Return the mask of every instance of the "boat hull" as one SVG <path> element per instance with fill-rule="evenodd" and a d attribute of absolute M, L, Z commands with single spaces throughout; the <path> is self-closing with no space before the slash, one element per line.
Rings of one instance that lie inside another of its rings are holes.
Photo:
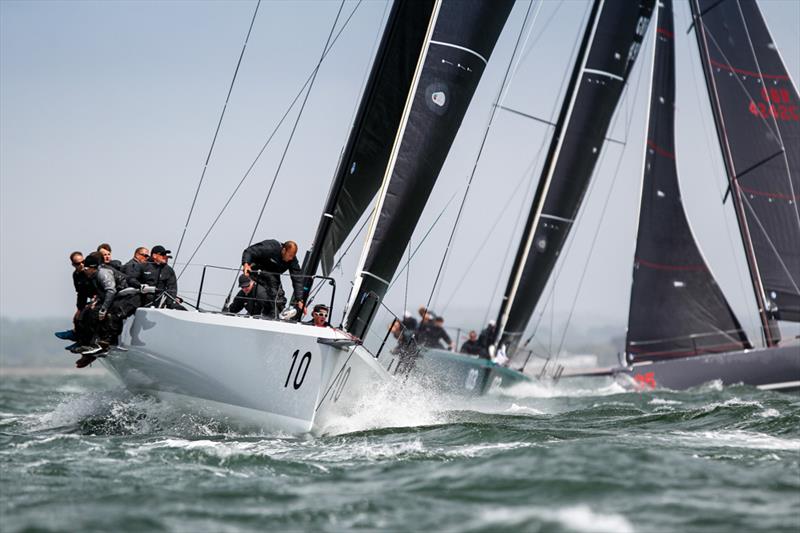
<path fill-rule="evenodd" d="M 324 432 L 330 422 L 338 417 L 348 416 L 371 387 L 390 381 L 391 377 L 363 347 L 353 344 L 345 334 L 332 328 L 318 328 L 307 325 L 216 314 L 156 309 L 139 309 L 126 325 L 120 340 L 121 350 L 112 350 L 101 362 L 131 391 L 153 395 L 167 401 L 229 417 L 236 422 L 289 433 Z"/>
<path fill-rule="evenodd" d="M 800 390 L 800 344 L 794 344 L 776 347 L 672 359 L 653 362 L 636 363 L 632 367 L 614 369 L 613 374 L 618 377 L 632 381 L 639 387 L 652 388 L 659 387 L 677 390 L 695 387 L 718 379 L 723 385 L 740 384 L 750 385 L 767 390 L 775 390 L 788 392 Z"/>
<path fill-rule="evenodd" d="M 488 360 L 438 349 L 423 349 L 415 360 L 413 366 L 408 373 L 409 378 L 441 393 L 468 396 L 480 396 L 498 391 L 531 380 L 527 376 L 515 370 L 500 366 Z M 391 360 L 387 369 L 391 372 L 402 372 L 402 365 L 397 367 L 399 360 Z"/>

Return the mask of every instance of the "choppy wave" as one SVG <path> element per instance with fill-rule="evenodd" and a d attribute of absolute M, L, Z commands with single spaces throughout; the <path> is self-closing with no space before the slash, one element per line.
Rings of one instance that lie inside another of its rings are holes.
<path fill-rule="evenodd" d="M 299 436 L 262 432 L 121 390 L 102 378 L 33 378 L 4 380 L 0 389 L 0 456 L 4 497 L 0 503 L 5 532 L 38 529 L 225 531 L 373 529 L 479 531 L 509 530 L 582 532 L 671 530 L 702 531 L 767 529 L 788 530 L 799 520 L 795 496 L 800 493 L 800 398 L 746 387 L 718 387 L 713 384 L 688 392 L 629 392 L 607 384 L 593 391 L 584 385 L 559 389 L 550 385 L 517 386 L 511 394 L 471 400 L 444 397 L 423 389 L 380 389 L 363 404 L 357 416 L 339 420 L 325 435 Z M 92 494 L 92 498 L 76 500 L 76 494 Z"/>

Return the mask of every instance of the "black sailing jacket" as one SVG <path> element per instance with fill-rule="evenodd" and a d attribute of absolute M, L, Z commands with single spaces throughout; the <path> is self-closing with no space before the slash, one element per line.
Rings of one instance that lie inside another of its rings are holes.
<path fill-rule="evenodd" d="M 258 270 L 278 274 L 282 274 L 289 270 L 294 291 L 294 297 L 297 298 L 303 293 L 303 278 L 301 277 L 302 271 L 296 258 L 289 262 L 284 262 L 281 256 L 281 250 L 283 246 L 279 241 L 270 239 L 251 245 L 243 251 L 242 258 L 242 264 L 249 263 L 253 270 Z"/>

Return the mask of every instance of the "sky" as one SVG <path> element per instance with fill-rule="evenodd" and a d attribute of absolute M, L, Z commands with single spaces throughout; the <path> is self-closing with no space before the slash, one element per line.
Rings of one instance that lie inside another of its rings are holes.
<path fill-rule="evenodd" d="M 0 6 L 0 315 L 17 318 L 71 316 L 75 304 L 68 257 L 71 250 L 92 251 L 101 242 L 111 243 L 115 258 L 127 262 L 136 246 L 163 244 L 175 253 L 255 6 L 254 1 L 72 1 L 1 1 Z M 188 259 L 315 66 L 340 7 L 339 1 L 273 1 L 261 3 L 178 262 Z M 555 324 L 574 311 L 571 327 L 597 323 L 626 324 L 641 173 L 647 81 L 640 71 L 651 44 L 648 36 L 610 135 L 627 143 L 606 146 L 577 226 L 557 268 L 558 276 L 535 317 Z M 477 328 L 496 313 L 551 132 L 548 126 L 500 111 L 494 119 L 432 308 L 445 315 L 449 324 Z M 385 1 L 345 2 L 337 29 L 357 6 L 355 13 L 321 66 L 254 237 L 298 241 L 302 255 L 310 244 L 388 10 Z M 720 202 L 726 183 L 692 35 L 687 35 L 688 5 L 676 3 L 678 165 L 684 202 L 694 231 L 717 279 L 744 326 L 753 330 L 757 321 L 733 212 Z M 427 301 L 466 184 L 529 3 L 521 0 L 514 8 L 411 243 L 418 253 L 387 295 L 386 304 L 396 314 Z M 582 0 L 534 3 L 523 49 L 514 60 L 514 73 L 501 104 L 538 117 L 553 117 L 558 110 L 575 40 L 582 34 L 588 4 Z M 180 293 L 195 299 L 203 264 L 237 267 L 242 249 L 247 245 L 298 113 L 294 107 L 180 280 Z M 800 74 L 800 1 L 768 0 L 759 3 L 793 80 Z M 229 272 L 209 271 L 203 301 L 217 306 L 233 281 Z M 346 297 L 362 244 L 359 238 L 337 272 L 337 302 Z"/>

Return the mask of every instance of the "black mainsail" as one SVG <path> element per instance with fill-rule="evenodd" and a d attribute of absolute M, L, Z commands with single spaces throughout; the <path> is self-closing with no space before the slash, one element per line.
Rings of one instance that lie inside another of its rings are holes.
<path fill-rule="evenodd" d="M 744 244 L 767 346 L 776 345 L 779 335 L 773 319 L 800 321 L 800 216 L 797 205 L 800 197 L 800 100 L 756 3 L 751 0 L 691 0 L 696 36 L 718 136 L 729 181 L 729 186 Z"/>
<path fill-rule="evenodd" d="M 501 335 L 498 340 L 513 352 L 537 304 L 575 219 L 601 151 L 613 115 L 647 29 L 655 0 L 597 1 L 593 5 L 588 23 L 571 77 L 523 235 L 516 256 L 499 314 L 498 324 Z"/>
<path fill-rule="evenodd" d="M 413 96 L 409 98 L 383 177 L 383 182 L 348 304 L 345 329 L 355 336 L 363 338 L 395 272 L 430 194 L 498 38 L 513 6 L 513 0 L 438 0 L 435 5 L 425 46 L 418 58 L 417 69 L 412 87 Z"/>
<path fill-rule="evenodd" d="M 371 71 L 364 89 L 357 113 L 332 183 L 310 252 L 304 263 L 304 274 L 315 275 L 321 261 L 325 275 L 329 274 L 333 266 L 333 258 L 380 188 L 413 82 L 420 52 L 426 45 L 426 36 L 435 5 L 435 0 L 395 0 L 390 11 Z M 311 283 L 306 288 L 306 297 Z"/>
<path fill-rule="evenodd" d="M 745 349 L 751 347 L 738 321 L 708 268 L 692 234 L 682 203 L 678 181 L 674 141 L 675 63 L 672 0 L 659 0 L 644 162 L 642 192 L 629 312 L 626 352 L 629 363 L 645 360 L 655 360 Z"/>

